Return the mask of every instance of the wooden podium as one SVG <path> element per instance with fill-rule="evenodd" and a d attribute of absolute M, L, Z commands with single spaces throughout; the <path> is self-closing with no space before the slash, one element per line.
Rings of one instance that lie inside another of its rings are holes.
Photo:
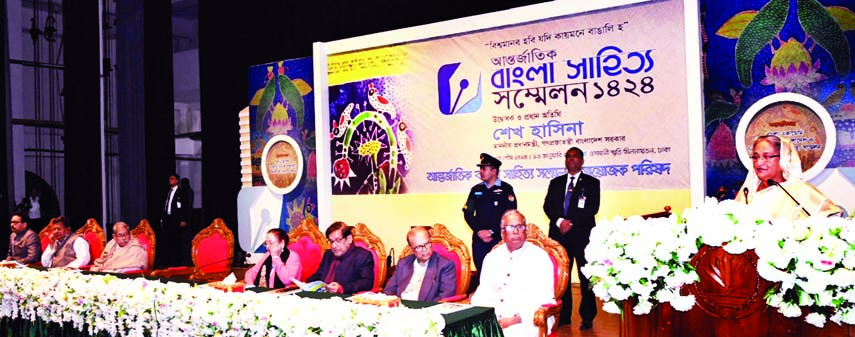
<path fill-rule="evenodd" d="M 648 315 L 634 315 L 631 310 L 635 303 L 624 302 L 619 335 L 626 337 L 636 336 L 641 337 L 680 337 L 684 336 L 711 337 L 821 336 L 826 337 L 855 336 L 855 325 L 839 325 L 828 320 L 823 328 L 818 328 L 805 322 L 804 317 L 788 318 L 777 312 L 777 308 L 767 306 L 764 297 L 768 289 L 774 285 L 761 277 L 757 272 L 757 257 L 753 250 L 737 255 L 731 255 L 719 247 L 703 246 L 691 261 L 699 276 L 700 281 L 684 287 L 681 291 L 684 295 L 693 294 L 697 301 L 691 310 L 684 312 L 677 311 L 668 304 L 655 306 Z"/>

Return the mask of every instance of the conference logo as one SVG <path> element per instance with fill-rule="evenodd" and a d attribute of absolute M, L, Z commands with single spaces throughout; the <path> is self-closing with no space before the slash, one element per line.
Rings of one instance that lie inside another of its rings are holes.
<path fill-rule="evenodd" d="M 451 115 L 471 113 L 478 111 L 481 107 L 483 99 L 481 73 L 476 74 L 478 78 L 476 88 L 471 88 L 471 81 L 463 75 L 457 72 L 460 66 L 459 62 L 442 65 L 437 72 L 437 81 L 438 103 L 440 112 L 444 115 Z M 462 98 L 466 101 L 461 102 Z"/>

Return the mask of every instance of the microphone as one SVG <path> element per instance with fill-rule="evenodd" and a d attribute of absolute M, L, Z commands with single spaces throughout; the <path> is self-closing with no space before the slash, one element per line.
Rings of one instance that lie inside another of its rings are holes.
<path fill-rule="evenodd" d="M 394 266 L 393 262 L 394 262 L 393 260 L 395 252 L 394 248 L 393 246 L 390 250 L 389 254 L 386 259 L 386 262 L 387 268 Z"/>
<path fill-rule="evenodd" d="M 781 188 L 797 206 L 799 206 L 804 213 L 809 217 L 812 215 L 793 197 L 782 185 L 772 179 L 767 179 L 766 181 L 767 185 L 772 186 L 777 186 Z"/>
<path fill-rule="evenodd" d="M 743 189 L 743 193 L 745 201 L 745 204 L 748 205 L 748 197 L 749 191 L 747 187 L 744 187 Z"/>

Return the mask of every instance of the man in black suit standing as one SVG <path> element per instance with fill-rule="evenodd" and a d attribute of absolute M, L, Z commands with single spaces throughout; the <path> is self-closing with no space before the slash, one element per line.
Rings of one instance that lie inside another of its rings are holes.
<path fill-rule="evenodd" d="M 189 233 L 187 225 L 188 210 L 192 207 L 187 201 L 185 191 L 179 187 L 180 177 L 177 173 L 169 176 L 169 187 L 164 204 L 161 220 L 161 229 L 158 235 L 158 255 L 160 262 L 170 266 L 178 266 L 186 263 L 185 254 L 188 258 L 190 255 Z M 163 252 L 162 256 L 159 252 Z"/>
<path fill-rule="evenodd" d="M 589 242 L 589 236 L 595 224 L 595 217 L 600 207 L 600 181 L 596 178 L 581 172 L 584 161 L 582 150 L 576 147 L 571 147 L 565 154 L 565 166 L 568 173 L 551 179 L 544 202 L 543 209 L 550 221 L 549 226 L 549 237 L 560 243 L 568 253 L 570 260 L 569 270 L 572 274 L 574 258 L 579 269 L 587 264 L 584 251 Z M 595 296 L 590 287 L 590 281 L 580 272 L 581 299 L 579 313 L 582 319 L 580 330 L 590 330 L 593 326 L 593 320 L 597 312 Z M 559 320 L 559 325 L 566 325 L 571 323 L 572 311 L 572 292 L 568 284 L 562 300 L 563 304 Z"/>

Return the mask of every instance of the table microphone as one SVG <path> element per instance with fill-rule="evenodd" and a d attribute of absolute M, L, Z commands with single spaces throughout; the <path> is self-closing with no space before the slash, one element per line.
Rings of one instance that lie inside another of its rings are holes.
<path fill-rule="evenodd" d="M 790 198 L 796 205 L 800 207 L 803 212 L 809 217 L 812 215 L 793 197 L 781 184 L 780 184 L 772 179 L 767 179 L 766 181 L 767 185 L 772 186 L 777 186 L 781 188 Z"/>
<path fill-rule="evenodd" d="M 749 204 L 748 199 L 749 190 L 746 186 L 745 188 L 744 186 L 743 191 L 745 202 L 746 206 L 747 205 Z"/>
<path fill-rule="evenodd" d="M 231 260 L 233 261 L 233 258 L 226 258 L 224 259 L 211 262 L 198 266 L 194 266 L 193 272 L 194 276 L 200 270 L 207 267 L 223 263 L 223 262 L 227 262 Z"/>

